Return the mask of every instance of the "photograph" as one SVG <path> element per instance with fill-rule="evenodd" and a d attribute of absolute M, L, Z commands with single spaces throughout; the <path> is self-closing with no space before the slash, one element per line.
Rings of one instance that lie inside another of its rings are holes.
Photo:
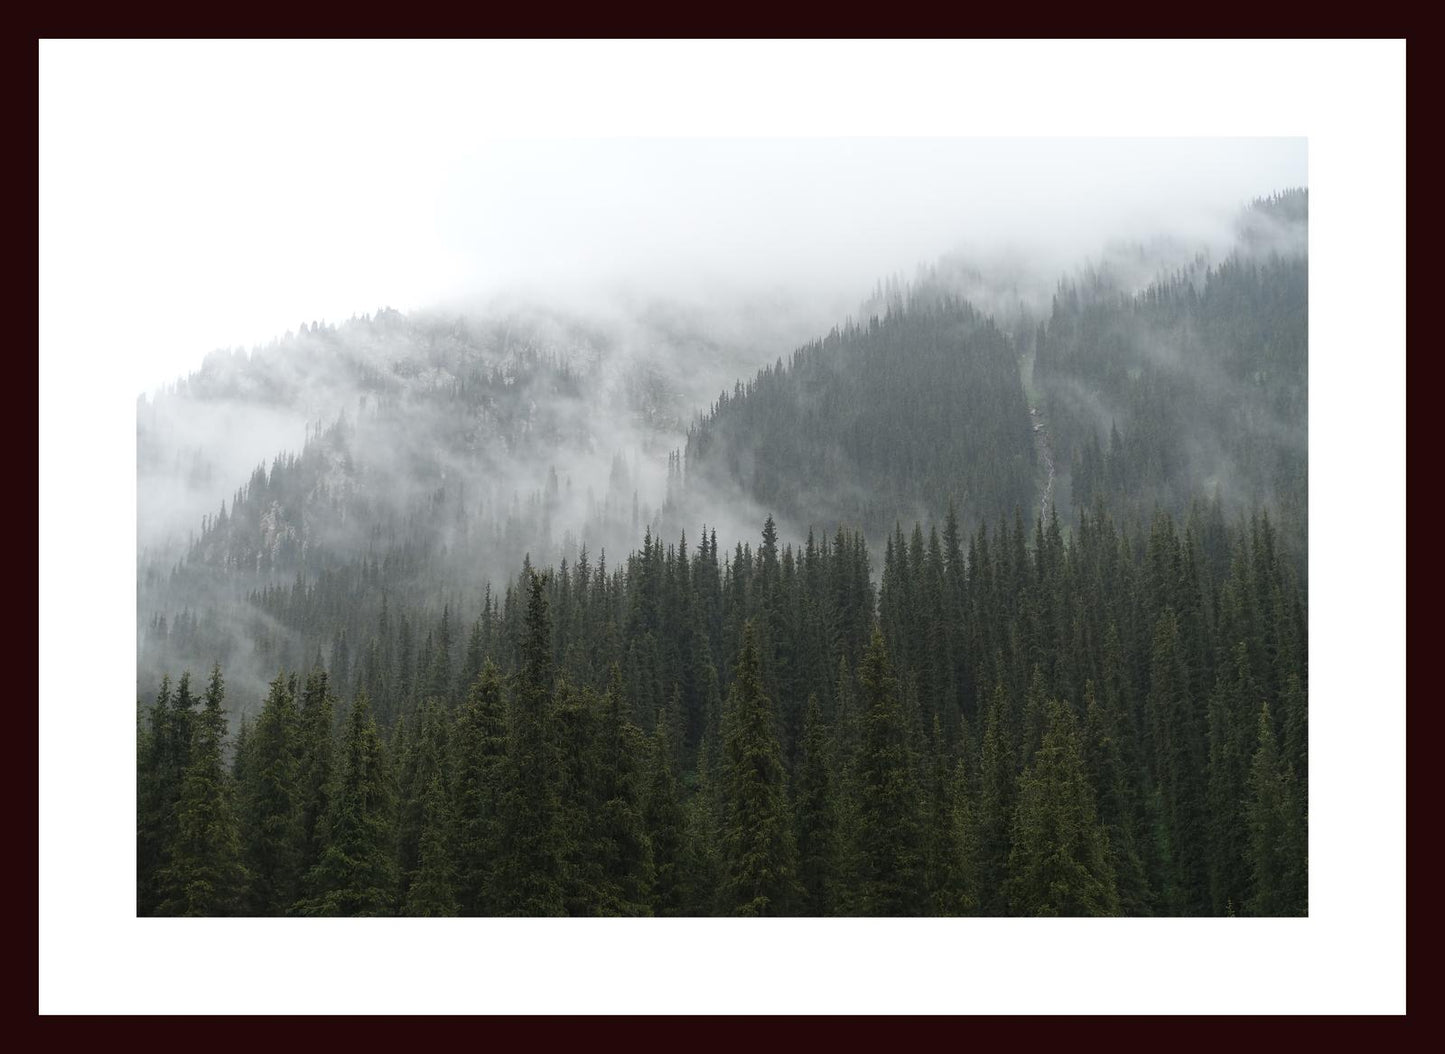
<path fill-rule="evenodd" d="M 301 324 L 258 345 L 215 348 L 137 400 L 137 914 L 143 915 L 1304 915 L 1308 913 L 1308 198 L 1306 141 L 867 139 L 662 139 L 491 143 L 433 206 L 478 283 L 464 294 Z"/>
<path fill-rule="evenodd" d="M 1079 1013 L 1403 1009 L 1405 890 L 1404 40 L 172 39 L 42 39 L 39 43 L 41 1007 L 217 1012 Z"/>

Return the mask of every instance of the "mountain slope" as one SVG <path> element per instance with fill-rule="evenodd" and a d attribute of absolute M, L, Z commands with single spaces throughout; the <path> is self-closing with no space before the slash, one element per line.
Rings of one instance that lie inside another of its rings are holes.
<path fill-rule="evenodd" d="M 1015 349 L 1005 333 L 963 301 L 925 290 L 898 297 L 883 316 L 835 330 L 827 337 L 797 350 L 785 367 L 781 362 L 722 397 L 689 433 L 686 451 L 686 488 L 691 501 L 714 502 L 735 487 L 791 525 L 829 528 L 841 522 L 859 527 L 871 538 L 881 538 L 900 520 L 942 517 L 951 501 L 968 523 L 1032 504 L 1034 455 Z"/>

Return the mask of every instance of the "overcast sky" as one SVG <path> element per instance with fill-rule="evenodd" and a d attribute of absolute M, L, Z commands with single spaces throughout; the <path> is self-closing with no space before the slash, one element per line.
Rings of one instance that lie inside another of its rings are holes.
<path fill-rule="evenodd" d="M 498 85 L 526 91 L 483 45 L 364 42 L 162 42 L 49 42 L 42 50 L 40 104 L 42 325 L 61 327 L 68 342 L 106 342 L 122 360 L 115 375 L 138 393 L 193 369 L 214 346 L 253 346 L 311 319 L 335 321 L 387 305 L 408 310 L 521 288 L 562 296 L 620 284 L 686 297 L 787 287 L 855 304 L 882 274 L 911 270 L 963 244 L 982 248 L 1007 242 L 1060 257 L 1096 251 L 1108 238 L 1164 230 L 1208 237 L 1251 197 L 1307 181 L 1306 139 L 576 138 L 566 121 L 523 128 L 545 138 L 519 138 Z"/>

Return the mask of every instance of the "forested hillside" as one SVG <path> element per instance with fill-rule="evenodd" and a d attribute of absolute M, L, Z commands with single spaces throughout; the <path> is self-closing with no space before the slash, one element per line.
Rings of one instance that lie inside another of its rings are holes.
<path fill-rule="evenodd" d="M 362 590 L 356 602 L 374 607 L 383 593 L 440 609 L 450 602 L 477 607 L 488 583 L 508 579 L 526 556 L 551 563 L 583 545 L 625 555 L 668 497 L 667 453 L 682 441 L 687 415 L 717 377 L 764 357 L 757 344 L 797 324 L 787 304 L 769 305 L 776 317 L 748 326 L 675 305 L 650 303 L 590 319 L 528 307 L 472 318 L 386 311 L 333 326 L 313 324 L 265 348 L 214 352 L 200 370 L 138 407 L 138 508 L 141 521 L 138 689 L 149 692 L 168 668 L 224 661 L 246 693 L 259 698 L 277 663 L 294 664 L 303 658 L 291 643 L 277 641 L 279 624 L 261 617 L 252 599 L 301 582 Z M 723 514 L 729 523 L 742 523 L 733 507 Z M 275 452 L 292 435 L 295 447 Z"/>
<path fill-rule="evenodd" d="M 138 597 L 138 910 L 140 914 L 419 915 L 1300 915 L 1308 910 L 1307 199 L 1301 190 L 1262 200 L 1246 211 L 1232 252 L 1143 280 L 1112 267 L 1070 272 L 1047 306 L 993 295 L 1003 320 L 959 295 L 979 277 L 954 264 L 881 289 L 864 313 L 734 385 L 696 417 L 714 374 L 686 368 L 711 348 L 727 368 L 759 358 L 752 337 L 707 338 L 692 320 L 652 317 L 645 355 L 611 328 L 534 315 L 483 322 L 392 314 L 310 329 L 256 355 L 223 353 L 139 414 L 141 503 L 178 521 L 227 469 L 202 441 L 207 414 L 299 431 L 296 446 L 249 468 L 186 537 L 143 534 Z"/>
<path fill-rule="evenodd" d="M 710 538 L 697 548 L 651 541 L 615 571 L 583 564 L 524 574 L 464 632 L 450 615 L 413 627 L 404 612 L 382 610 L 358 656 L 278 673 L 259 716 L 239 728 L 232 757 L 221 749 L 221 672 L 204 695 L 186 678 L 163 685 L 141 729 L 141 912 L 394 913 L 1298 914 L 1306 909 L 1307 682 L 1304 603 L 1267 516 L 1230 526 L 1217 506 L 1199 503 L 1183 525 L 1161 515 L 1147 536 L 1121 534 L 1106 515 L 1081 516 L 1067 545 L 1055 520 L 1027 532 L 1020 521 L 964 535 L 956 521 L 892 538 L 875 597 L 863 544 L 855 534 L 781 547 L 768 523 L 760 543 L 721 559 Z M 193 821 L 213 833 L 187 843 Z"/>
<path fill-rule="evenodd" d="M 1038 328 L 1032 371 L 1033 383 L 1041 390 L 1048 426 L 1073 506 L 1086 509 L 1101 496 L 1116 515 L 1145 523 L 1156 506 L 1180 513 L 1195 493 L 1219 491 L 1233 509 L 1268 505 L 1299 559 L 1306 555 L 1308 486 L 1308 268 L 1303 246 L 1308 194 L 1302 190 L 1263 200 L 1245 214 L 1239 250 L 1213 267 L 1201 262 L 1161 278 L 1134 295 L 1120 289 L 1106 271 L 1061 284 L 1047 322 Z"/>
<path fill-rule="evenodd" d="M 827 338 L 796 350 L 786 367 L 780 362 L 722 397 L 688 435 L 685 459 L 687 492 L 709 503 L 735 486 L 791 524 L 826 526 L 843 521 L 879 538 L 901 520 L 942 516 L 951 500 L 968 523 L 1032 504 L 1034 496 L 1034 451 L 1015 349 L 1006 335 L 966 303 L 925 286 L 897 296 L 881 317 L 833 331 Z"/>

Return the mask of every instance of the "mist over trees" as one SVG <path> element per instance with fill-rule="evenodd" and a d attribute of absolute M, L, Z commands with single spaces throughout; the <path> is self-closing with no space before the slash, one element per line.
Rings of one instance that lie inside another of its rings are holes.
<path fill-rule="evenodd" d="M 1262 199 L 1246 215 L 1240 249 L 1215 265 L 1198 263 L 1158 279 L 1136 294 L 1120 290 L 1105 273 L 1062 284 L 1035 340 L 1032 379 L 1043 394 L 1051 439 L 1061 463 L 1068 466 L 1072 505 L 1085 508 L 1100 496 L 1115 514 L 1140 521 L 1158 506 L 1179 513 L 1195 493 L 1220 490 L 1232 507 L 1269 506 L 1301 561 L 1307 550 L 1308 322 L 1306 257 L 1301 253 L 1265 252 L 1261 244 L 1266 231 L 1287 245 L 1302 245 L 1308 192 L 1301 190 Z"/>
<path fill-rule="evenodd" d="M 197 373 L 138 409 L 142 547 L 138 588 L 138 913 L 145 915 L 1296 915 L 1308 913 L 1307 191 L 1261 198 L 1241 215 L 1234 249 L 1214 259 L 1171 244 L 1106 254 L 1061 276 L 948 259 L 879 290 L 822 338 L 769 347 L 762 332 L 656 306 L 622 323 L 533 310 L 470 318 L 389 312 L 305 330 L 256 353 L 216 352 Z M 261 438 L 299 429 L 238 470 L 201 422 L 214 411 Z"/>
<path fill-rule="evenodd" d="M 881 537 L 902 515 L 941 517 L 952 500 L 968 523 L 1033 503 L 1035 455 L 1015 349 L 1005 334 L 968 304 L 925 287 L 892 296 L 882 317 L 874 316 L 866 326 L 850 325 L 796 351 L 786 367 L 781 362 L 721 398 L 689 434 L 684 457 L 688 484 L 712 493 L 720 480 L 730 482 L 789 522 L 856 525 L 871 537 Z"/>

